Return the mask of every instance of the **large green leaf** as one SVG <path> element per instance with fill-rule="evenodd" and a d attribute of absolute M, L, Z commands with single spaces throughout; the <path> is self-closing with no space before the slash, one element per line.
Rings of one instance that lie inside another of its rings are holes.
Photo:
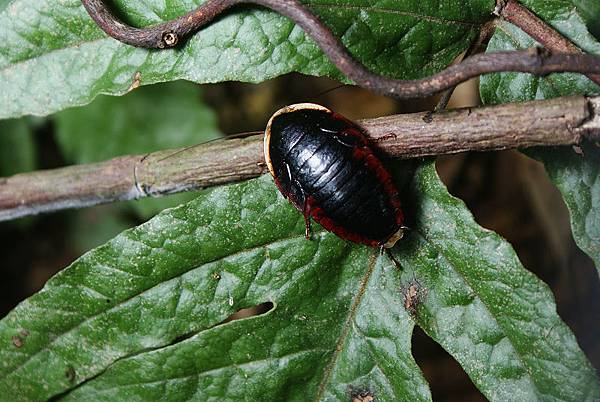
<path fill-rule="evenodd" d="M 0 324 L 3 361 L 0 395 L 19 395 L 23 398 L 42 399 L 71 388 L 75 384 L 98 374 L 128 357 L 152 352 L 159 353 L 172 342 L 175 348 L 184 347 L 199 338 L 206 346 L 193 348 L 199 359 L 175 358 L 173 370 L 163 374 L 162 379 L 180 376 L 181 370 L 197 367 L 199 375 L 206 372 L 206 382 L 214 378 L 217 395 L 234 398 L 237 392 L 245 392 L 249 400 L 259 392 L 267 400 L 276 400 L 287 392 L 290 384 L 297 384 L 295 394 L 316 393 L 321 375 L 340 338 L 355 318 L 349 311 L 362 287 L 378 285 L 369 278 L 378 278 L 382 269 L 393 272 L 375 250 L 351 245 L 330 234 L 318 233 L 312 242 L 303 238 L 303 220 L 278 194 L 270 179 L 265 178 L 207 192 L 195 201 L 159 215 L 145 225 L 125 233 L 106 245 L 88 254 L 51 280 L 42 291 L 22 304 Z M 395 341 L 404 346 L 406 364 L 414 374 L 408 378 L 394 374 L 389 379 L 394 392 L 414 394 L 426 399 L 426 387 L 408 351 L 411 326 L 406 314 L 399 310 L 389 318 Z M 275 310 L 267 316 L 220 326 L 215 326 L 236 310 L 268 301 L 275 303 Z M 367 370 L 361 363 L 354 370 L 386 383 L 385 374 Z M 45 372 L 38 381 L 27 380 L 26 373 Z M 23 347 L 14 347 L 13 336 L 23 337 Z M 214 392 L 208 383 L 199 382 L 205 392 Z M 390 291 L 397 295 L 396 281 L 392 276 Z M 36 317 L 27 313 L 34 310 L 47 318 Z M 185 391 L 177 388 L 170 396 L 175 397 Z M 198 333 L 188 341 L 176 341 Z M 367 314 L 371 310 L 359 303 Z M 181 350 L 189 357 L 190 349 Z M 235 381 L 239 386 L 226 386 Z M 395 354 L 389 364 L 396 362 Z"/>
<path fill-rule="evenodd" d="M 197 82 L 215 82 L 229 80 L 259 82 L 291 71 L 339 77 L 337 72 L 312 41 L 297 27 L 287 19 L 264 9 L 238 8 L 190 39 L 183 48 L 160 51 L 133 48 L 109 38 L 94 24 L 78 0 L 13 0 L 0 14 L 0 118 L 28 114 L 45 115 L 67 107 L 89 103 L 98 94 L 124 94 L 133 83 L 136 73 L 142 85 L 158 82 L 185 79 Z M 385 75 L 408 78 L 430 74 L 446 66 L 477 36 L 479 25 L 489 17 L 494 5 L 493 0 L 471 0 L 467 3 L 457 0 L 426 0 L 410 2 L 373 2 L 362 0 L 313 0 L 304 2 L 349 46 L 350 50 L 371 68 Z M 116 0 L 115 5 L 127 21 L 138 26 L 145 26 L 173 18 L 195 8 L 201 1 L 184 0 L 167 2 L 138 0 Z"/>
<path fill-rule="evenodd" d="M 522 267 L 509 245 L 498 236 L 477 226 L 462 202 L 448 195 L 430 163 L 418 169 L 411 186 L 404 190 L 414 200 L 406 203 L 413 229 L 398 246 L 396 256 L 404 270 L 400 271 L 375 249 L 349 244 L 331 234 L 317 230 L 311 242 L 303 238 L 303 217 L 279 195 L 269 176 L 204 192 L 197 200 L 164 212 L 84 256 L 49 281 L 42 291 L 25 301 L 0 322 L 0 396 L 22 399 L 44 399 L 62 392 L 65 399 L 86 400 L 176 399 L 219 400 L 348 400 L 352 390 L 368 390 L 384 401 L 431 399 L 428 388 L 409 351 L 413 322 L 403 306 L 403 288 L 417 277 L 423 300 L 414 313 L 418 323 L 461 363 L 476 385 L 492 401 L 543 399 L 590 400 L 600 397 L 600 388 L 595 373 L 579 349 L 573 335 L 556 314 L 553 298 L 546 286 Z M 274 303 L 268 314 L 222 324 L 223 320 L 235 310 L 267 302 Z"/>
<path fill-rule="evenodd" d="M 594 259 L 600 273 L 600 250 L 598 246 L 600 239 L 600 200 L 598 178 L 598 163 L 600 156 L 600 149 L 595 146 L 585 146 L 585 156 L 576 155 L 571 148 L 565 147 L 539 152 L 533 150 L 532 155 L 544 162 L 551 178 L 561 191 L 570 211 L 574 237 L 578 245 Z M 536 99 L 542 99 L 575 94 L 600 94 L 600 87 L 582 75 L 574 74 L 555 74 L 542 78 L 524 74 L 512 73 L 503 73 L 483 76 L 480 81 L 480 90 L 483 103 L 503 103 Z M 560 32 L 580 47 L 588 52 L 600 55 L 600 43 L 590 35 L 573 2 L 566 0 L 549 1 L 529 0 L 523 2 Z M 520 29 L 506 22 L 501 22 L 488 46 L 488 51 L 514 50 L 534 46 L 535 42 Z M 577 5 L 588 4 L 584 1 L 578 1 Z"/>
<path fill-rule="evenodd" d="M 424 196 L 418 198 L 419 219 L 415 225 L 416 235 L 410 237 L 401 249 L 405 252 L 402 265 L 416 272 L 422 286 L 428 289 L 428 296 L 423 304 L 424 310 L 417 320 L 419 325 L 457 359 L 474 382 L 487 398 L 494 401 L 525 401 L 544 400 L 591 401 L 600 399 L 600 384 L 595 372 L 580 350 L 572 333 L 557 315 L 553 296 L 547 286 L 523 267 L 509 244 L 494 232 L 479 227 L 462 202 L 450 196 L 438 179 L 434 170 L 425 169 L 421 174 L 420 179 Z"/>

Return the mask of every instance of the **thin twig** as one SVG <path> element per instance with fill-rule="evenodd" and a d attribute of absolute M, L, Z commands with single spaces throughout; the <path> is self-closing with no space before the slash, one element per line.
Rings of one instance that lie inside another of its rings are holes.
<path fill-rule="evenodd" d="M 510 52 L 500 52 L 475 55 L 460 63 L 431 76 L 417 80 L 398 80 L 378 75 L 369 71 L 351 55 L 343 44 L 320 20 L 296 0 L 208 0 L 192 12 L 168 22 L 145 28 L 133 28 L 120 21 L 112 14 L 101 0 L 81 0 L 93 20 L 109 35 L 125 43 L 136 46 L 151 48 L 162 48 L 175 46 L 187 36 L 209 23 L 216 17 L 234 5 L 247 3 L 267 7 L 289 18 L 304 30 L 320 47 L 325 54 L 345 76 L 358 85 L 379 94 L 405 99 L 417 98 L 431 95 L 452 87 L 473 77 L 488 73 L 510 71 L 544 75 L 557 72 L 600 73 L 600 57 L 586 54 L 554 54 L 536 49 Z"/>
<path fill-rule="evenodd" d="M 464 54 L 464 55 L 461 59 L 463 60 L 479 52 L 485 42 L 486 43 L 491 37 L 495 29 L 496 24 L 496 20 L 494 19 L 483 25 L 479 33 L 477 40 L 472 43 Z M 434 112 L 440 112 L 446 109 L 454 91 L 457 86 L 453 86 L 442 93 L 434 109 Z"/>
<path fill-rule="evenodd" d="M 514 0 L 503 1 L 499 0 L 496 13 L 509 22 L 518 27 L 546 48 L 553 52 L 564 53 L 582 54 L 584 52 L 577 46 L 529 10 Z M 586 74 L 591 80 L 600 85 L 600 74 Z"/>
<path fill-rule="evenodd" d="M 143 156 L 125 156 L 96 164 L 73 166 L 58 169 L 21 174 L 0 180 L 0 221 L 67 208 L 74 208 L 109 202 L 155 196 L 244 180 L 257 176 L 265 172 L 262 148 L 262 134 L 247 137 L 221 140 L 190 148 L 160 151 Z M 600 141 L 600 98 L 572 97 L 490 107 L 453 110 L 435 114 L 421 113 L 383 117 L 359 122 L 382 153 L 390 157 L 407 158 L 472 151 L 578 144 L 585 138 Z"/>

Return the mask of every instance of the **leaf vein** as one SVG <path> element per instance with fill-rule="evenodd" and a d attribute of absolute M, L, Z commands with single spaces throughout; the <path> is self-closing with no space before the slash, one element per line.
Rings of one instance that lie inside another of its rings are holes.
<path fill-rule="evenodd" d="M 323 373 L 323 378 L 319 386 L 315 399 L 315 401 L 321 400 L 325 391 L 325 389 L 333 371 L 336 362 L 342 350 L 342 347 L 346 340 L 353 324 L 355 314 L 361 301 L 378 259 L 379 250 L 375 250 L 369 261 L 368 268 L 362 279 L 356 295 L 349 311 L 339 339 L 331 358 Z"/>
<path fill-rule="evenodd" d="M 304 237 L 304 233 L 300 234 L 295 234 L 291 236 L 262 244 L 257 246 L 245 249 L 238 252 L 216 258 L 210 261 L 202 263 L 198 266 L 191 268 L 172 277 L 164 280 L 152 286 L 147 288 L 140 292 L 132 295 L 110 307 L 109 309 L 103 310 L 86 318 L 64 332 L 57 334 L 55 338 L 44 347 L 29 356 L 22 362 L 0 378 L 6 378 L 12 374 L 16 375 L 17 371 L 21 369 L 36 356 L 45 351 L 57 341 L 67 335 L 75 331 L 85 324 L 102 315 L 115 310 L 135 298 L 143 295 L 166 282 L 177 278 L 194 269 L 198 269 L 224 259 L 247 253 L 250 253 L 267 246 L 273 245 Z"/>
<path fill-rule="evenodd" d="M 482 304 L 496 323 L 504 331 L 504 338 L 506 338 L 512 347 L 522 366 L 527 373 L 529 378 L 539 395 L 541 392 L 535 381 L 535 377 L 531 372 L 531 367 L 526 364 L 521 352 L 516 346 L 516 343 L 509 337 L 508 332 L 500 322 L 496 316 L 489 307 L 484 298 L 478 296 L 478 297 Z M 431 245 L 448 264 L 454 268 L 454 270 L 471 289 L 475 291 L 470 281 L 443 252 L 443 251 L 433 240 L 429 239 L 423 231 L 418 229 L 414 231 L 419 233 L 424 240 Z"/>

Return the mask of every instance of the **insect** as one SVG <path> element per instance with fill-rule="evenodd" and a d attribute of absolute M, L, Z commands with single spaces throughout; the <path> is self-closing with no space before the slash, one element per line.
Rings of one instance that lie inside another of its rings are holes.
<path fill-rule="evenodd" d="M 342 116 L 320 105 L 308 103 L 301 103 L 282 108 L 271 117 L 265 130 L 264 151 L 267 166 L 280 192 L 304 215 L 306 227 L 306 238 L 310 239 L 310 218 L 314 219 L 326 229 L 345 239 L 358 243 L 389 249 L 404 235 L 403 217 L 398 191 L 389 173 L 370 147 L 367 139 L 358 125 Z"/>

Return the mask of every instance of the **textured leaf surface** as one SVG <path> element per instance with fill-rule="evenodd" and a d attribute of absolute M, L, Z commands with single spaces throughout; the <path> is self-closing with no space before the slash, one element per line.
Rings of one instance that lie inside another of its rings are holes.
<path fill-rule="evenodd" d="M 143 384 L 142 373 L 133 371 L 124 380 L 128 385 L 113 384 L 113 393 L 150 396 L 166 388 L 172 396 L 192 397 L 196 391 L 235 400 L 243 393 L 248 397 L 262 395 L 268 400 L 277 400 L 286 395 L 302 398 L 307 394 L 316 394 L 328 359 L 355 318 L 349 311 L 357 302 L 365 313 L 374 314 L 359 298 L 361 287 L 382 285 L 370 281 L 381 277 L 381 270 L 394 271 L 375 250 L 352 246 L 333 235 L 320 233 L 310 242 L 303 239 L 303 220 L 278 194 L 268 176 L 258 180 L 205 193 L 195 201 L 159 215 L 145 225 L 125 233 L 106 245 L 88 254 L 51 280 L 39 294 L 25 302 L 3 321 L 0 331 L 4 349 L 0 395 L 14 395 L 18 389 L 23 398 L 43 399 L 102 372 L 112 364 L 115 370 L 129 362 L 126 356 L 156 356 L 172 362 L 150 374 L 159 375 L 156 386 Z M 382 373 L 359 364 L 347 376 L 388 384 L 394 392 L 427 399 L 427 388 L 409 353 L 404 353 L 413 374 L 409 378 L 394 371 Z M 235 310 L 272 300 L 276 307 L 269 315 L 215 327 Z M 407 350 L 412 326 L 404 313 L 398 309 L 399 314 L 389 313 L 395 340 Z M 25 329 L 28 333 L 21 348 L 16 348 L 11 339 L 22 334 Z M 33 372 L 44 372 L 39 381 L 30 381 Z M 88 384 L 99 384 L 105 379 L 102 375 Z M 391 276 L 389 292 L 397 293 Z M 354 355 L 374 367 L 365 357 Z M 35 317 L 34 310 L 47 318 Z"/>
<path fill-rule="evenodd" d="M 419 219 L 415 225 L 415 235 L 409 237 L 401 249 L 405 251 L 402 261 L 403 267 L 415 272 L 421 286 L 429 291 L 419 311 L 418 324 L 459 362 L 479 389 L 492 401 L 524 401 L 545 400 L 592 401 L 600 398 L 600 385 L 594 369 L 585 358 L 569 328 L 558 317 L 552 293 L 546 285 L 523 267 L 509 244 L 493 232 L 479 227 L 462 201 L 452 198 L 437 178 L 434 170 L 425 170 L 420 174 L 421 190 L 426 195 L 418 199 Z"/>
<path fill-rule="evenodd" d="M 509 72 L 482 76 L 480 82 L 480 91 L 482 99 L 486 104 L 524 101 L 534 99 L 546 99 L 561 96 L 577 94 L 600 94 L 600 87 L 581 74 L 552 74 L 546 77 L 537 77 L 527 74 Z M 585 24 L 571 0 L 560 0 L 549 2 L 537 0 L 529 0 L 521 2 L 561 33 L 582 49 L 590 53 L 600 55 L 600 43 L 589 33 Z M 515 26 L 503 20 L 498 26 L 487 48 L 487 52 L 519 50 L 540 45 Z"/>
<path fill-rule="evenodd" d="M 279 194 L 269 177 L 204 192 L 197 200 L 163 213 L 84 256 L 48 282 L 43 290 L 24 302 L 0 322 L 0 394 L 40 400 L 71 389 L 62 398 L 77 400 L 169 399 L 250 400 L 348 400 L 353 389 L 368 389 L 383 401 L 431 399 L 427 386 L 409 351 L 413 322 L 403 306 L 402 289 L 415 278 L 427 292 L 416 312 L 417 322 L 458 360 L 487 397 L 496 401 L 549 399 L 590 400 L 600 397 L 596 374 L 579 349 L 573 335 L 556 314 L 553 299 L 546 286 L 521 266 L 509 245 L 494 234 L 477 226 L 463 204 L 449 195 L 430 164 L 419 169 L 408 191 L 413 199 L 407 207 L 413 229 L 397 249 L 397 257 L 405 270 L 401 273 L 376 250 L 348 243 L 329 233 L 317 231 L 310 242 L 303 239 L 303 219 Z M 235 310 L 271 301 L 274 307 L 267 314 L 226 323 L 221 322 Z"/>
<path fill-rule="evenodd" d="M 314 43 L 290 21 L 270 11 L 247 8 L 237 9 L 191 38 L 183 48 L 160 51 L 152 51 L 130 47 L 107 37 L 92 21 L 78 0 L 13 0 L 3 11 L 0 6 L 0 118 L 29 114 L 44 115 L 71 106 L 89 103 L 97 94 L 124 94 L 132 84 L 137 72 L 142 85 L 158 82 L 185 79 L 201 83 L 231 80 L 258 82 L 295 70 L 306 74 L 339 76 Z M 383 74 L 407 78 L 427 75 L 444 67 L 467 46 L 477 34 L 479 25 L 489 17 L 494 5 L 493 0 L 471 0 L 467 2 L 455 0 L 407 2 L 348 0 L 312 0 L 304 2 L 349 46 L 351 52 L 373 69 Z M 135 26 L 146 26 L 173 18 L 195 8 L 201 2 L 189 0 L 170 2 L 135 0 L 116 0 L 115 7 Z"/>

